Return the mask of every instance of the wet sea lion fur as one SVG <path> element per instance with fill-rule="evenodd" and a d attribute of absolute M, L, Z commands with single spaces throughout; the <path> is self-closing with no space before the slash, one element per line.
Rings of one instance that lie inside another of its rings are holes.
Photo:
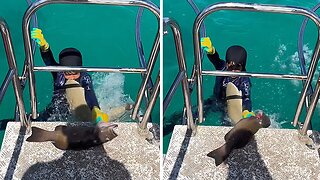
<path fill-rule="evenodd" d="M 220 165 L 221 163 L 225 161 L 233 149 L 236 149 L 241 148 L 247 145 L 249 141 L 253 138 L 254 134 L 261 128 L 265 128 L 269 127 L 271 123 L 269 117 L 261 113 L 256 116 L 252 116 L 248 118 L 241 119 L 225 136 L 224 138 L 225 140 L 225 144 L 207 154 L 207 156 L 214 158 L 216 166 Z"/>
<path fill-rule="evenodd" d="M 91 147 L 100 145 L 117 137 L 117 135 L 113 130 L 119 125 L 104 122 L 100 122 L 95 126 L 70 126 L 60 125 L 56 127 L 54 131 L 49 131 L 36 127 L 32 127 L 32 135 L 25 140 L 31 142 L 40 142 L 51 141 L 57 149 L 66 150 L 80 150 L 87 149 Z"/>

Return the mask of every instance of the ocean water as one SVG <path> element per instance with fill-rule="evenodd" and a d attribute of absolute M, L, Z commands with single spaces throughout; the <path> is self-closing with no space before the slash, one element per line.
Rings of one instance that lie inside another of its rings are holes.
<path fill-rule="evenodd" d="M 95 67 L 103 66 L 108 67 L 139 67 L 139 62 L 135 42 L 135 23 L 138 7 L 124 7 L 93 5 L 52 4 L 44 7 L 37 11 L 38 23 L 38 27 L 42 29 L 43 33 L 51 48 L 56 59 L 60 51 L 67 47 L 75 47 L 82 52 L 84 66 Z M 128 102 L 133 102 L 136 98 L 141 82 L 141 76 L 138 74 L 125 74 L 91 73 L 93 78 L 96 94 L 103 110 L 107 112 L 109 108 Z M 23 1 L 14 0 L 12 1 L 1 1 L 0 6 L 0 16 L 5 19 L 9 26 L 13 42 L 19 73 L 21 74 L 25 57 L 22 33 L 22 21 L 24 13 L 28 7 L 27 2 Z M 145 10 L 142 17 L 141 24 L 141 36 L 145 55 L 147 60 L 148 59 L 157 30 L 158 26 L 156 17 L 149 11 Z M 38 111 L 42 110 L 51 100 L 52 91 L 53 87 L 51 74 L 47 72 L 36 72 L 36 87 L 38 103 Z M 12 119 L 14 113 L 15 101 L 12 86 L 10 86 L 0 107 L 0 119 Z M 4 51 L 3 43 L 0 43 L 0 82 L 2 82 L 6 74 L 8 68 Z M 152 119 L 158 123 L 160 122 L 159 99 L 152 113 Z M 30 101 L 27 86 L 24 92 L 24 99 L 28 113 L 30 111 Z M 44 66 L 38 48 L 35 55 L 35 66 Z M 155 81 L 160 65 L 158 56 L 158 62 L 155 67 L 152 77 Z M 3 131 L 0 131 L 0 137 L 3 138 Z M 159 0 L 154 2 L 159 5 Z"/>
<path fill-rule="evenodd" d="M 225 59 L 225 52 L 228 47 L 232 45 L 242 45 L 248 51 L 247 66 L 247 72 L 277 73 L 296 74 L 300 73 L 297 42 L 299 30 L 304 17 L 297 15 L 235 11 L 221 11 L 211 14 L 205 19 L 206 33 L 211 39 L 214 46 L 219 53 L 221 58 Z M 291 125 L 302 88 L 302 82 L 293 80 L 283 80 L 251 78 L 252 85 L 251 94 L 253 110 L 263 110 L 272 120 L 272 128 L 295 128 Z M 164 1 L 164 6 L 163 13 L 165 17 L 169 17 L 175 19 L 180 26 L 182 34 L 188 72 L 190 76 L 194 61 L 192 33 L 193 25 L 196 15 L 192 8 L 187 1 L 180 1 L 173 3 L 170 1 Z M 169 29 L 169 35 L 164 36 L 164 54 L 163 58 L 164 76 L 164 96 L 168 91 L 178 71 L 177 60 L 172 33 Z M 179 87 L 176 94 L 164 115 L 164 124 L 179 123 L 183 106 L 183 99 L 181 87 Z M 306 29 L 303 44 L 304 56 L 309 63 L 314 49 L 317 37 L 316 27 L 313 22 L 309 22 Z M 246 2 L 264 4 L 272 4 L 296 6 L 302 7 L 310 9 L 320 2 L 316 0 L 303 1 L 285 0 L 263 0 L 251 1 L 239 0 L 235 2 Z M 203 81 L 203 90 L 204 100 L 212 96 L 215 77 L 204 76 Z M 220 120 L 222 114 L 218 112 L 212 112 L 206 116 L 206 121 L 201 125 L 221 125 Z M 313 129 L 320 130 L 320 102 L 312 118 Z M 200 10 L 219 1 L 199 0 L 194 0 Z M 203 70 L 213 70 L 214 68 L 206 56 L 203 58 Z M 170 131 L 164 133 L 164 153 L 166 153 L 171 135 Z M 192 102 L 195 107 L 197 102 L 196 97 L 196 90 L 194 90 L 192 96 Z M 318 65 L 315 77 L 319 77 L 320 65 Z M 302 114 L 301 119 L 305 117 L 305 109 Z M 315 85 L 315 78 L 312 84 Z"/>

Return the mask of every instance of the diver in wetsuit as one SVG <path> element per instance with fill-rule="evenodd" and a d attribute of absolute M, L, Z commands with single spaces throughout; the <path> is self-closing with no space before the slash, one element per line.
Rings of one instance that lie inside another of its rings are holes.
<path fill-rule="evenodd" d="M 226 52 L 226 61 L 220 59 L 219 54 L 212 45 L 211 41 L 209 37 L 204 37 L 206 38 L 201 38 L 201 47 L 207 52 L 207 56 L 212 64 L 213 64 L 216 70 L 228 71 L 239 72 L 246 72 L 246 68 L 247 54 L 246 50 L 243 47 L 236 45 L 229 47 Z M 242 109 L 243 113 L 242 114 L 243 118 L 247 118 L 255 114 L 252 112 L 252 106 L 250 94 L 251 86 L 250 77 L 228 76 L 216 76 L 216 79 L 214 89 L 214 94 L 216 99 L 221 102 L 226 102 L 226 87 L 229 82 L 232 82 L 238 89 L 242 91 Z M 205 104 L 212 103 L 212 100 L 208 100 Z"/>
<path fill-rule="evenodd" d="M 85 99 L 87 104 L 92 111 L 93 120 L 97 122 L 101 121 L 108 121 L 108 115 L 101 111 L 93 88 L 91 76 L 86 72 L 78 72 L 68 71 L 66 72 L 52 72 L 54 83 L 54 87 L 53 96 L 51 102 L 42 115 L 39 119 L 45 120 L 52 115 L 58 115 L 58 118 L 65 118 L 70 115 L 69 106 L 65 93 L 65 84 L 67 80 L 74 80 L 78 82 L 84 89 L 85 95 Z M 79 50 L 72 48 L 66 48 L 61 51 L 59 55 L 59 63 L 56 62 L 53 56 L 53 54 L 46 40 L 45 40 L 41 30 L 37 28 L 33 28 L 31 35 L 32 39 L 36 40 L 37 44 L 40 46 L 40 50 L 42 58 L 44 62 L 47 66 L 82 66 L 82 56 Z"/>

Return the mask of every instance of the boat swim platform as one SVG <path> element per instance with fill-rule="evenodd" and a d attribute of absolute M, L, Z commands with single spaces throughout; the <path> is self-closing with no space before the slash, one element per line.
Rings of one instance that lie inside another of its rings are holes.
<path fill-rule="evenodd" d="M 0 179 L 78 179 L 99 179 L 103 180 L 110 179 L 149 179 L 160 179 L 160 156 L 159 144 L 151 144 L 144 138 L 138 134 L 137 123 L 115 123 L 119 126 L 116 130 L 118 137 L 100 146 L 93 147 L 87 150 L 76 151 L 70 150 L 65 151 L 58 149 L 50 142 L 27 142 L 26 140 L 31 134 L 24 135 L 20 132 L 24 130 L 20 127 L 20 122 L 8 122 L 0 154 Z M 32 122 L 32 126 L 39 127 L 48 130 L 53 130 L 57 125 L 68 124 L 65 122 Z M 148 124 L 149 128 L 153 124 Z M 70 125 L 75 125 L 75 122 Z"/>
<path fill-rule="evenodd" d="M 216 167 L 214 159 L 207 156 L 208 153 L 224 144 L 224 136 L 232 127 L 214 126 L 197 126 L 197 135 L 190 137 L 186 125 L 176 125 L 174 129 L 167 153 L 164 160 L 164 168 L 163 179 L 255 179 L 309 179 L 320 179 L 320 163 L 318 151 L 309 149 L 305 144 L 298 140 L 298 131 L 295 129 L 261 129 L 255 134 L 255 139 L 250 141 L 244 148 L 233 150 L 230 155 L 224 163 Z"/>

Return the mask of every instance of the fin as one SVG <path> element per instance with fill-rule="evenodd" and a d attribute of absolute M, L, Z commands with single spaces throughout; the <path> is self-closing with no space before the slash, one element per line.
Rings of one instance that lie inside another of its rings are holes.
<path fill-rule="evenodd" d="M 61 150 L 67 150 L 68 149 L 68 145 L 66 144 L 64 145 L 54 142 L 51 143 L 57 148 Z"/>
<path fill-rule="evenodd" d="M 208 156 L 215 159 L 215 162 L 216 166 L 220 165 L 222 163 L 226 160 L 229 155 L 230 151 L 227 150 L 226 145 L 225 143 L 224 145 L 214 150 L 207 154 L 207 156 Z"/>
<path fill-rule="evenodd" d="M 227 109 L 227 111 L 228 115 L 231 120 L 233 125 L 235 125 L 241 118 L 242 120 L 242 94 L 234 84 L 230 82 L 230 83 L 227 84 L 226 91 Z"/>
<path fill-rule="evenodd" d="M 59 131 L 63 132 L 63 128 L 64 129 L 68 126 L 64 125 L 59 125 L 55 127 L 55 131 Z"/>
<path fill-rule="evenodd" d="M 38 142 L 53 141 L 54 139 L 55 133 L 51 131 L 44 130 L 40 128 L 36 127 L 32 127 L 32 135 L 27 138 L 26 141 L 31 142 Z"/>
<path fill-rule="evenodd" d="M 85 97 L 85 93 L 84 89 L 77 81 L 73 80 L 69 80 L 65 83 L 67 87 L 66 90 L 66 97 L 68 102 L 73 116 L 80 121 L 87 121 L 91 122 L 92 118 L 92 114 L 91 110 L 87 104 Z"/>

